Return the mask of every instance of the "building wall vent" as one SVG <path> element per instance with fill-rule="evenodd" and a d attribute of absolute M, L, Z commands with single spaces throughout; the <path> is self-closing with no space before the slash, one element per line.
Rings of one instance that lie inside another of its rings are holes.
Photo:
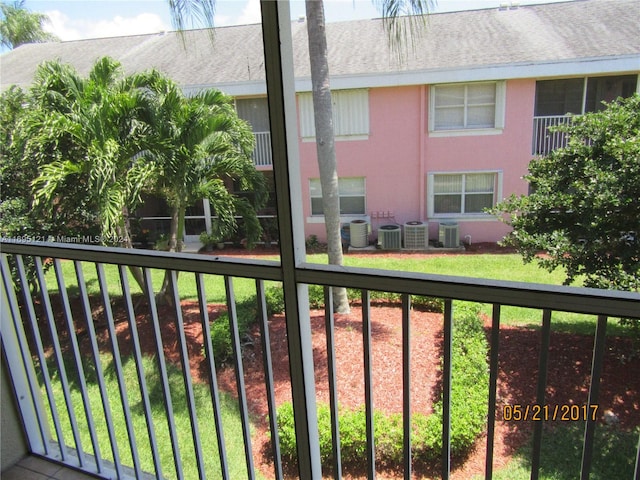
<path fill-rule="evenodd" d="M 416 250 L 423 250 L 428 248 L 428 222 L 412 221 L 404 224 L 404 245 L 405 249 Z"/>
<path fill-rule="evenodd" d="M 460 246 L 459 237 L 459 233 L 458 224 L 455 222 L 441 222 L 439 225 L 439 243 L 445 248 L 457 248 Z"/>
<path fill-rule="evenodd" d="M 378 242 L 383 250 L 399 250 L 401 247 L 401 229 L 399 225 L 385 225 L 378 228 Z"/>
<path fill-rule="evenodd" d="M 353 247 L 360 248 L 367 247 L 368 243 L 369 223 L 364 220 L 354 220 L 350 222 L 350 245 Z"/>

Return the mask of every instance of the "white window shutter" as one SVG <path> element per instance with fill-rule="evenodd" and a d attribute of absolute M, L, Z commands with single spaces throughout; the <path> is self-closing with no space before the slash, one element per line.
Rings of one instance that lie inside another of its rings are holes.
<path fill-rule="evenodd" d="M 315 137 L 315 132 L 314 113 L 312 93 L 310 92 L 304 92 L 299 94 L 298 95 L 299 111 L 300 133 L 303 138 L 311 138 Z"/>
<path fill-rule="evenodd" d="M 369 114 L 368 89 L 356 89 L 354 90 L 340 90 L 332 91 L 334 129 L 336 137 L 341 137 L 357 135 L 369 135 Z M 311 92 L 303 92 L 298 95 L 299 109 L 300 133 L 303 138 L 311 138 L 315 137 L 315 131 L 313 101 Z"/>

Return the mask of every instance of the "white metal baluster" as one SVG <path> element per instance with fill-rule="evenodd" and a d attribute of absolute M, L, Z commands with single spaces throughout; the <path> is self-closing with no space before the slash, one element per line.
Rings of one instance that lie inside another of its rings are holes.
<path fill-rule="evenodd" d="M 548 130 L 552 125 L 552 120 L 547 117 L 543 119 L 544 128 L 543 133 L 543 137 L 544 141 L 542 150 L 541 154 L 544 155 L 548 154 L 553 148 L 553 134 Z"/>
<path fill-rule="evenodd" d="M 272 165 L 272 156 L 270 146 L 270 132 L 266 132 L 265 135 L 264 143 L 265 161 L 265 165 L 268 166 Z"/>
<path fill-rule="evenodd" d="M 143 363 L 142 354 L 136 322 L 136 317 L 132 302 L 132 298 L 128 278 L 126 266 L 120 264 L 119 269 L 120 280 L 128 314 L 131 335 L 131 339 L 134 349 L 137 376 L 140 385 L 141 395 L 151 450 L 157 479 L 163 479 L 162 469 L 153 420 L 151 407 L 149 399 L 149 395 Z"/>
<path fill-rule="evenodd" d="M 221 470 L 223 480 L 229 480 L 229 475 L 228 462 L 226 452 L 226 446 L 224 438 L 218 385 L 217 380 L 214 357 L 211 340 L 211 331 L 209 321 L 209 317 L 204 286 L 203 274 L 196 274 L 196 282 L 201 321 L 203 330 L 204 345 L 210 376 L 210 393 L 212 401 L 218 448 Z"/>
<path fill-rule="evenodd" d="M 101 362 L 95 329 L 91 312 L 92 312 L 89 300 L 81 262 L 75 260 L 74 265 L 82 303 L 85 314 L 85 319 L 89 336 L 90 343 L 95 366 L 98 385 L 100 392 L 103 410 L 116 472 L 119 478 L 124 475 L 120 458 L 119 448 L 117 442 L 108 394 Z M 100 464 L 98 464 L 99 471 L 103 470 Z"/>
<path fill-rule="evenodd" d="M 256 145 L 258 157 L 258 166 L 268 166 L 272 165 L 270 142 L 271 137 L 270 132 L 261 132 L 256 135 Z"/>
<path fill-rule="evenodd" d="M 150 309 L 155 341 L 156 355 L 161 376 L 164 400 L 165 414 L 167 419 L 177 479 L 182 480 L 184 477 L 176 428 L 173 412 L 173 405 L 169 385 L 167 369 L 162 340 L 159 324 L 160 324 L 150 270 L 144 267 L 143 272 L 146 291 Z"/>
<path fill-rule="evenodd" d="M 533 123 L 533 127 L 532 150 L 532 154 L 534 155 L 538 154 L 539 150 L 540 134 L 540 119 L 534 117 Z"/>
<path fill-rule="evenodd" d="M 42 340 L 32 299 L 29 293 L 28 287 L 23 260 L 21 256 L 17 254 L 16 259 L 16 263 L 21 284 L 27 287 L 23 288 L 24 299 L 27 307 L 29 323 L 32 331 L 41 372 L 53 423 L 56 434 L 56 439 L 59 447 L 62 460 L 66 460 L 66 452 L 60 419 L 52 387 L 51 379 L 46 361 Z"/>
<path fill-rule="evenodd" d="M 42 395 L 38 383 L 21 316 L 6 254 L 2 254 L 0 266 L 4 286 L 2 297 L 7 300 L 7 309 L 3 303 L 0 309 L 2 324 L 0 331 L 0 336 L 6 355 L 7 365 L 10 371 L 18 403 L 25 419 L 25 428 L 31 451 L 46 455 L 50 454 L 48 442 L 51 437 L 43 404 L 41 400 Z M 16 370 L 22 371 L 26 377 L 26 381 L 18 383 Z M 28 314 L 33 320 L 33 303 L 26 301 Z M 20 280 L 24 292 L 28 297 L 28 285 Z M 23 390 L 28 390 L 28 395 L 20 395 Z M 8 311 L 12 313 L 9 321 Z M 21 275 L 24 277 L 24 267 Z M 18 363 L 22 360 L 22 366 Z M 14 362 L 19 365 L 14 366 Z"/>
<path fill-rule="evenodd" d="M 556 131 L 552 133 L 552 143 L 550 149 L 545 153 L 549 153 L 554 150 L 555 150 L 560 147 L 562 134 Z M 550 119 L 550 126 L 555 128 L 556 127 L 561 123 L 559 119 L 557 118 L 552 118 L 554 119 Z"/>
<path fill-rule="evenodd" d="M 40 257 L 34 257 L 36 272 L 41 292 L 41 296 L 45 310 L 52 342 L 54 350 L 54 354 L 58 365 L 61 384 L 67 410 L 74 440 L 76 453 L 80 463 L 83 452 L 82 443 L 71 395 L 71 391 L 63 358 L 54 316 L 52 309 L 43 269 L 42 260 Z M 65 453 L 61 452 L 63 460 Z M 64 445 L 64 438 L 62 442 Z"/>
<path fill-rule="evenodd" d="M 81 396 L 88 426 L 90 437 L 98 470 L 102 471 L 101 453 L 90 403 L 84 369 L 78 343 L 67 291 L 63 273 L 61 263 L 59 258 L 54 258 L 54 269 L 62 302 L 64 314 L 77 370 Z M 80 467 L 84 466 L 84 452 L 79 452 L 79 457 Z"/>
<path fill-rule="evenodd" d="M 183 318 L 177 282 L 177 274 L 175 270 L 171 270 L 169 278 L 170 282 L 170 289 L 173 294 L 173 302 L 175 307 L 176 323 L 176 332 L 178 336 L 180 354 L 182 365 L 182 370 L 188 408 L 198 470 L 201 479 L 205 479 L 206 475 L 198 425 L 198 419 L 196 409 L 189 358 L 187 349 Z"/>
<path fill-rule="evenodd" d="M 96 263 L 96 267 L 98 276 L 98 281 L 103 303 L 113 355 L 114 362 L 118 385 L 128 436 L 128 440 L 131 451 L 134 470 L 139 479 L 142 473 L 138 451 L 129 403 L 124 377 L 124 374 L 117 336 L 115 329 L 115 324 L 110 301 L 103 263 Z"/>

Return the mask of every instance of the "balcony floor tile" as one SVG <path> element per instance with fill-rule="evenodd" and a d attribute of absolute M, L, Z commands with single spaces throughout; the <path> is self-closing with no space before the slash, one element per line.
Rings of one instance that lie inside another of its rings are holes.
<path fill-rule="evenodd" d="M 21 460 L 15 465 L 9 469 L 3 472 L 1 476 L 2 480 L 94 480 L 99 477 L 86 474 L 34 456 L 27 456 Z"/>

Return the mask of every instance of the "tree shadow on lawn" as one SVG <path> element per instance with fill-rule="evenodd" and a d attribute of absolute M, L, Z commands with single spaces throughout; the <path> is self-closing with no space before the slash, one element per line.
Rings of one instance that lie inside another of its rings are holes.
<path fill-rule="evenodd" d="M 589 479 L 601 480 L 633 478 L 638 439 L 640 428 L 630 432 L 616 425 L 598 424 L 595 433 L 591 467 Z M 583 452 L 582 445 L 584 437 L 584 424 L 580 422 L 572 422 L 543 427 L 543 432 L 540 464 L 540 478 L 551 478 L 555 480 L 572 480 L 579 477 Z M 531 460 L 532 444 L 529 440 L 524 446 L 517 450 L 513 456 L 514 460 L 526 470 L 531 470 Z M 501 475 L 497 478 L 506 478 Z"/>
<path fill-rule="evenodd" d="M 628 441 L 629 433 L 640 426 L 640 377 L 637 373 L 640 368 L 640 357 L 622 363 L 621 357 L 626 356 L 632 347 L 632 339 L 626 337 L 608 336 L 600 386 L 600 392 L 597 412 L 599 444 L 593 453 L 605 466 L 610 459 L 625 464 L 621 452 L 629 450 L 623 443 Z M 508 455 L 530 457 L 530 448 L 526 446 L 531 440 L 534 422 L 530 420 L 517 422 L 504 420 L 505 407 L 522 406 L 522 411 L 536 403 L 536 396 L 541 338 L 540 330 L 535 329 L 508 327 L 500 327 L 500 356 L 496 418 L 499 427 L 506 429 L 504 436 L 504 447 Z M 591 374 L 594 336 L 560 332 L 551 332 L 545 402 L 551 413 L 557 404 L 562 413 L 563 406 L 574 405 L 580 406 L 587 405 Z M 543 439 L 543 465 L 546 471 L 558 474 L 552 478 L 575 478 L 579 471 L 580 463 L 573 461 L 578 451 L 581 455 L 585 421 L 546 421 Z M 603 421 L 605 412 L 613 412 L 615 427 L 608 427 Z M 618 455 L 609 455 L 609 450 L 619 450 Z M 636 452 L 627 452 L 632 460 Z M 637 445 L 637 432 L 633 444 Z M 607 476 L 598 478 L 622 478 Z M 616 442 L 620 448 L 611 446 Z"/>

